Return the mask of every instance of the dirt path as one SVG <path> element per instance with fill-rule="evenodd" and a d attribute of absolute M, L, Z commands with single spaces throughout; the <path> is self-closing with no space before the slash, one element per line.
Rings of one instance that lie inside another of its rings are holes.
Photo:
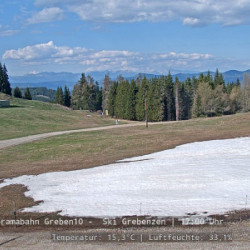
<path fill-rule="evenodd" d="M 117 128 L 124 128 L 126 127 L 141 126 L 146 124 L 143 122 L 134 122 L 132 123 L 120 125 L 105 126 L 101 127 L 89 128 L 74 130 L 61 131 L 45 133 L 42 134 L 32 135 L 24 137 L 11 139 L 5 140 L 1 140 L 0 143 L 0 149 L 2 149 L 8 147 L 22 144 L 38 140 L 54 136 L 68 134 L 83 132 L 96 131 L 103 130 L 107 130 Z"/>
<path fill-rule="evenodd" d="M 51 132 L 40 134 L 33 135 L 17 138 L 4 140 L 0 140 L 0 149 L 6 148 L 7 147 L 14 146 L 34 141 L 54 136 L 68 134 L 93 131 L 107 130 L 117 128 L 122 129 L 122 128 L 138 126 L 145 126 L 145 122 L 135 122 L 129 121 L 129 123 L 127 124 L 119 125 L 103 126 L 101 127 L 87 128 L 75 130 L 59 131 L 55 132 Z M 165 122 L 151 122 L 147 123 L 151 126 L 151 125 L 164 124 L 171 124 L 177 122 L 175 121 L 167 121 Z"/>

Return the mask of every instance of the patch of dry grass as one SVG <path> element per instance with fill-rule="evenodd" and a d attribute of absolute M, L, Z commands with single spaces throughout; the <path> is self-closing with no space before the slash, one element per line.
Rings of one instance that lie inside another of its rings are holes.
<path fill-rule="evenodd" d="M 54 171 L 65 171 L 88 168 L 96 166 L 108 164 L 124 158 L 142 155 L 171 148 L 186 143 L 205 140 L 222 139 L 244 136 L 250 136 L 250 113 L 244 113 L 235 115 L 204 119 L 200 119 L 171 123 L 165 123 L 154 125 L 150 125 L 148 129 L 142 126 L 131 127 L 101 131 L 97 131 L 58 136 L 38 141 L 4 149 L 0 151 L 0 178 L 6 178 L 18 176 L 26 174 L 37 174 Z"/>

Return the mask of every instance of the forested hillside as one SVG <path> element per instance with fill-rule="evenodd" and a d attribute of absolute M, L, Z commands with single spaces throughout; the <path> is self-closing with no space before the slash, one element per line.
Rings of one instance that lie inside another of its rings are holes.
<path fill-rule="evenodd" d="M 146 119 L 149 121 L 162 121 L 185 120 L 198 117 L 207 117 L 232 114 L 250 111 L 250 78 L 247 73 L 244 73 L 243 80 L 229 83 L 225 83 L 223 76 L 217 69 L 214 75 L 209 72 L 206 74 L 202 73 L 197 77 L 188 78 L 184 81 L 180 81 L 177 77 L 173 78 L 170 73 L 166 76 L 151 78 L 146 78 L 146 76 L 138 75 L 137 79 L 128 80 L 119 75 L 116 81 L 112 80 L 109 75 L 105 75 L 101 89 L 93 77 L 82 74 L 80 80 L 75 84 L 71 95 L 68 87 L 58 87 L 56 92 L 45 88 L 39 88 L 31 89 L 31 93 L 27 87 L 25 92 L 29 91 L 29 98 L 24 93 L 24 98 L 32 100 L 32 96 L 42 100 L 51 101 L 74 109 L 94 111 L 102 110 L 104 114 L 108 115 L 115 118 L 142 121 Z M 0 63 L 0 92 L 10 95 L 12 90 L 10 85 L 6 67 Z M 14 97 L 23 98 L 23 92 L 17 87 L 14 90 Z"/>
<path fill-rule="evenodd" d="M 100 104 L 102 100 L 102 107 L 103 111 L 107 110 L 110 116 L 122 119 L 137 120 L 141 121 L 145 119 L 145 110 L 147 110 L 148 121 L 160 121 L 183 120 L 198 117 L 233 114 L 240 111 L 250 111 L 250 86 L 248 83 L 248 75 L 244 76 L 243 84 L 241 85 L 239 81 L 226 84 L 221 73 L 217 69 L 214 78 L 209 72 L 206 74 L 201 73 L 199 77 L 188 78 L 184 81 L 179 81 L 178 77 L 173 78 L 170 73 L 168 75 L 150 79 L 139 77 L 135 80 L 126 80 L 120 75 L 116 81 L 112 81 L 107 74 L 103 82 L 103 88 L 100 90 L 91 77 L 87 77 L 83 74 L 80 80 L 74 87 L 72 101 L 73 107 L 77 109 L 85 109 L 96 110 L 101 109 Z"/>
<path fill-rule="evenodd" d="M 51 89 L 47 89 L 46 87 L 39 87 L 37 88 L 29 88 L 31 95 L 33 100 L 37 100 L 47 102 L 51 102 L 55 101 L 56 95 L 56 91 Z M 23 94 L 25 93 L 25 89 L 23 88 L 21 88 L 21 90 Z"/>

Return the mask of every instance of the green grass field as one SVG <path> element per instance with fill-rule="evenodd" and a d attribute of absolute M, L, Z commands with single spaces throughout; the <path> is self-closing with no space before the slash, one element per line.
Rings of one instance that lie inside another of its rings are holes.
<path fill-rule="evenodd" d="M 39 101 L 31 101 L 20 99 L 14 98 L 10 99 L 11 106 L 8 108 L 0 108 L 0 140 L 8 139 L 49 132 L 94 127 L 110 125 L 114 125 L 115 123 L 113 119 L 109 119 L 103 118 L 99 115 L 95 113 L 91 113 L 86 111 L 74 111 L 65 107 L 59 105 L 41 102 Z M 0 100 L 7 97 L 0 93 Z"/>

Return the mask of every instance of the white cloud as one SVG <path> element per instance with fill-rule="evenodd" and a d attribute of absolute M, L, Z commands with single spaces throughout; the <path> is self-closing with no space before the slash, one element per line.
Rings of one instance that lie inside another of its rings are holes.
<path fill-rule="evenodd" d="M 203 65 L 206 70 L 206 64 L 215 58 L 211 54 L 189 53 L 178 53 L 174 52 L 164 53 L 141 53 L 122 50 L 104 50 L 98 51 L 81 47 L 75 47 L 73 48 L 65 46 L 56 46 L 51 40 L 50 42 L 26 47 L 15 50 L 14 49 L 5 51 L 3 55 L 3 60 L 11 60 L 17 62 L 21 65 L 58 65 L 59 68 L 62 65 L 76 65 L 78 68 L 81 64 L 85 71 L 104 70 L 116 71 L 121 70 L 126 70 L 140 72 L 158 72 L 167 73 L 169 69 L 183 67 L 184 69 L 191 68 L 194 70 L 199 66 L 199 67 Z"/>
<path fill-rule="evenodd" d="M 184 19 L 183 22 L 184 25 L 188 25 L 193 26 L 200 25 L 201 23 L 199 19 L 197 18 L 192 18 L 188 17 Z"/>
<path fill-rule="evenodd" d="M 0 37 L 7 36 L 11 36 L 16 34 L 19 33 L 19 30 L 7 30 L 1 31 L 0 29 Z"/>
<path fill-rule="evenodd" d="M 161 21 L 180 20 L 183 24 L 192 26 L 203 25 L 211 23 L 220 23 L 223 25 L 236 25 L 246 23 L 250 23 L 250 17 L 249 13 L 250 9 L 250 0 L 226 0 L 222 1 L 212 0 L 134 0 L 108 0 L 110 1 L 102 0 L 36 0 L 35 2 L 37 6 L 44 7 L 65 7 L 70 11 L 76 13 L 82 20 L 100 22 L 123 22 L 152 21 L 156 22 Z"/>
<path fill-rule="evenodd" d="M 33 74 L 34 75 L 39 74 L 39 72 L 34 70 L 28 73 L 29 74 Z"/>
<path fill-rule="evenodd" d="M 8 50 L 4 53 L 3 58 L 4 59 L 12 59 L 19 60 L 30 61 L 40 59 L 46 59 L 50 57 L 51 53 L 55 52 L 55 47 L 52 41 L 51 41 L 46 44 L 39 44 L 32 46 L 28 46 L 24 48 L 15 50 Z"/>
<path fill-rule="evenodd" d="M 79 4 L 80 0 L 35 0 L 34 3 L 35 1 L 35 5 L 40 6 L 53 6 L 63 4 L 77 3 L 78 2 Z M 85 0 L 81 1 L 82 2 Z"/>
<path fill-rule="evenodd" d="M 34 14 L 33 15 L 31 18 L 27 19 L 28 24 L 34 24 L 39 23 L 50 22 L 60 20 L 63 18 L 63 10 L 57 7 L 52 7 L 50 8 L 45 8 L 39 12 Z"/>
<path fill-rule="evenodd" d="M 19 31 L 20 30 L 16 30 L 6 29 L 6 27 L 4 28 L 1 24 L 0 26 L 0 37 L 7 36 L 11 36 L 18 33 Z"/>

